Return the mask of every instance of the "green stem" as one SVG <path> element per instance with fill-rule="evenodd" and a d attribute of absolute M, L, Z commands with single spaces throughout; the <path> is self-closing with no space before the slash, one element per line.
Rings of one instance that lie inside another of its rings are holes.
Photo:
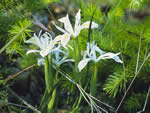
<path fill-rule="evenodd" d="M 90 94 L 93 96 L 97 95 L 96 94 L 97 85 L 96 87 L 97 81 L 97 71 L 98 73 L 97 63 L 95 63 L 94 69 L 95 67 L 94 71 L 94 75 L 91 77 L 90 86 Z"/>
<path fill-rule="evenodd" d="M 79 45 L 78 38 L 75 38 L 74 41 L 74 47 L 75 55 L 74 53 L 75 65 L 75 72 L 79 72 L 78 67 L 78 63 L 80 60 L 81 56 L 80 49 Z"/>
<path fill-rule="evenodd" d="M 56 87 L 53 91 L 52 96 L 48 104 L 48 113 L 52 113 L 54 104 L 55 103 L 56 91 Z"/>
<path fill-rule="evenodd" d="M 51 56 L 49 55 L 45 57 L 45 75 L 46 89 L 48 90 L 48 94 L 50 92 L 53 86 L 53 78 L 52 67 L 52 63 Z"/>
<path fill-rule="evenodd" d="M 81 53 L 79 43 L 78 38 L 74 38 L 74 49 L 75 55 L 74 53 L 75 65 L 75 74 L 79 76 L 80 76 L 80 74 L 78 68 L 78 64 L 81 58 Z M 75 104 L 74 103 L 75 107 L 72 111 L 71 113 L 76 113 L 77 112 L 81 102 L 82 102 L 83 97 L 81 93 L 80 94 L 79 98 L 77 98 L 78 102 L 77 100 Z M 82 83 L 80 78 L 79 81 L 79 83 L 82 87 Z"/>
<path fill-rule="evenodd" d="M 56 95 L 56 90 L 57 92 L 56 87 L 53 91 L 52 96 L 48 104 L 48 113 L 52 113 L 54 106 Z M 55 81 L 57 82 L 58 79 L 59 67 L 56 67 Z"/>

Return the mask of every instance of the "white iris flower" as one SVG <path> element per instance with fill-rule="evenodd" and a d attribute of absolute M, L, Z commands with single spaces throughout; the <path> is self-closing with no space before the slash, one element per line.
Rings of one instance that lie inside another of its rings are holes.
<path fill-rule="evenodd" d="M 80 24 L 81 15 L 80 14 L 80 10 L 79 10 L 76 15 L 75 18 L 75 20 L 74 31 L 73 28 L 69 19 L 68 13 L 65 17 L 59 19 L 58 21 L 63 23 L 64 25 L 65 30 L 56 25 L 55 25 L 57 29 L 64 33 L 64 35 L 62 35 L 61 39 L 60 39 L 63 46 L 66 46 L 70 39 L 71 35 L 75 37 L 77 37 L 82 29 L 87 28 L 89 28 L 90 24 L 90 21 L 88 21 L 84 23 L 81 25 Z M 92 22 L 91 28 L 98 28 L 98 24 L 97 24 L 94 22 Z"/>
<path fill-rule="evenodd" d="M 55 56 L 52 58 L 52 62 L 58 67 L 62 64 L 66 62 L 71 62 L 69 61 L 74 62 L 74 60 L 72 59 L 67 59 L 68 55 L 68 51 L 67 53 L 64 51 L 59 49 L 59 50 L 54 51 L 52 56 Z M 38 65 L 44 65 L 45 64 L 44 59 L 45 58 L 39 58 L 38 61 Z"/>
<path fill-rule="evenodd" d="M 119 63 L 123 63 L 122 62 L 118 56 L 120 53 L 116 53 L 116 54 L 108 52 L 109 53 L 106 53 L 100 49 L 97 45 L 96 46 L 94 41 L 92 45 L 91 46 L 88 42 L 87 47 L 87 49 L 84 53 L 83 59 L 79 62 L 78 67 L 79 71 L 80 71 L 86 66 L 88 62 L 92 60 L 93 61 L 96 63 L 102 59 L 112 59 Z M 99 56 L 97 58 L 97 54 L 98 52 Z"/>
<path fill-rule="evenodd" d="M 51 35 L 48 33 L 47 32 L 42 35 L 41 34 L 42 31 L 41 30 L 38 36 L 35 34 L 34 35 L 31 39 L 27 40 L 26 43 L 31 43 L 36 45 L 41 49 L 39 50 L 31 50 L 27 51 L 27 54 L 37 52 L 39 52 L 42 57 L 44 57 L 48 55 L 49 53 L 59 49 L 60 45 L 59 44 L 56 46 L 57 41 L 58 40 L 53 40 Z M 57 39 L 57 37 L 55 38 Z"/>

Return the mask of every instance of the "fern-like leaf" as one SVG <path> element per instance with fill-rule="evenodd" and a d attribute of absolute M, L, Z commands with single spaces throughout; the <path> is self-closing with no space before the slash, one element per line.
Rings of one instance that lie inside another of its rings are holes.
<path fill-rule="evenodd" d="M 27 28 L 26 27 L 31 25 L 31 21 L 26 19 L 23 20 L 19 21 L 17 24 L 13 25 L 11 30 L 9 30 L 9 36 L 8 43 L 12 40 L 13 40 L 6 49 L 7 54 L 10 54 L 11 55 L 15 53 L 15 52 L 21 54 L 22 49 L 23 51 L 21 43 L 25 41 L 26 39 L 26 37 L 30 37 L 31 35 L 29 34 L 33 31 Z"/>
<path fill-rule="evenodd" d="M 125 83 L 127 82 L 127 78 L 123 75 L 125 74 L 123 73 L 118 74 L 120 73 L 114 73 L 114 74 L 108 77 L 108 79 L 107 79 L 105 84 L 104 85 L 104 86 L 103 90 L 107 92 L 106 93 L 110 95 L 111 96 L 115 97 L 116 96 L 118 91 L 122 91 L 125 87 Z"/>

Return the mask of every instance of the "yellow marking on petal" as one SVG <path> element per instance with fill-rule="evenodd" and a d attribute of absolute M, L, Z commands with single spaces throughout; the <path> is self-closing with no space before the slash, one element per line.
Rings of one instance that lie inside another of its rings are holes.
<path fill-rule="evenodd" d="M 89 28 L 89 23 L 84 24 L 82 25 L 87 28 L 88 26 Z"/>
<path fill-rule="evenodd" d="M 47 54 L 47 50 L 45 49 L 43 49 L 40 53 L 42 57 L 45 57 Z"/>
<path fill-rule="evenodd" d="M 67 32 L 65 35 L 64 33 L 64 38 L 68 38 L 69 36 L 69 34 Z"/>
<path fill-rule="evenodd" d="M 29 40 L 34 41 L 36 40 L 32 38 Z"/>
<path fill-rule="evenodd" d="M 62 37 L 60 35 L 55 38 L 56 41 L 60 41 Z"/>

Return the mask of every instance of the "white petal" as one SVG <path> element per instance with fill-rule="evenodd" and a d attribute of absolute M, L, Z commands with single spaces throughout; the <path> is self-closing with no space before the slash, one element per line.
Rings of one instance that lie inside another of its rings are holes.
<path fill-rule="evenodd" d="M 52 47 L 53 49 L 56 43 L 56 40 L 51 40 L 49 43 L 49 44 L 46 49 L 49 51 L 50 49 L 51 51 Z"/>
<path fill-rule="evenodd" d="M 90 60 L 90 58 L 86 58 L 82 60 L 81 60 L 78 65 L 79 72 L 81 72 L 81 71 L 87 64 Z"/>
<path fill-rule="evenodd" d="M 81 30 L 85 28 L 89 28 L 90 22 L 91 21 L 88 21 L 82 24 L 80 30 L 81 28 Z M 91 28 L 98 28 L 98 24 L 97 24 L 94 22 L 92 22 Z"/>
<path fill-rule="evenodd" d="M 40 50 L 30 50 L 28 51 L 27 51 L 26 55 L 27 53 L 27 55 L 31 53 L 38 52 L 40 52 Z"/>
<path fill-rule="evenodd" d="M 118 56 L 114 56 L 113 58 L 116 62 L 120 63 L 124 63 L 123 62 Z"/>
<path fill-rule="evenodd" d="M 36 45 L 42 49 L 42 45 L 39 38 L 41 33 L 41 30 L 38 36 L 37 38 L 37 35 L 34 33 L 33 37 L 26 41 L 25 43 L 31 43 Z"/>
<path fill-rule="evenodd" d="M 57 48 L 53 49 L 55 45 L 56 41 L 54 40 L 52 40 L 49 44 L 47 48 L 43 49 L 40 53 L 41 56 L 43 57 L 47 56 L 50 52 L 57 50 L 55 49 Z"/>
<path fill-rule="evenodd" d="M 64 60 L 60 60 L 58 63 L 58 67 L 59 66 L 64 63 L 67 62 L 74 62 L 74 60 L 72 59 L 68 59 Z"/>
<path fill-rule="evenodd" d="M 67 45 L 70 39 L 70 34 L 66 33 L 67 34 L 62 35 L 61 42 L 64 48 L 66 45 Z"/>
<path fill-rule="evenodd" d="M 78 23 L 79 25 L 81 17 L 80 13 L 81 11 L 80 8 L 75 17 L 76 21 L 76 23 Z"/>
<path fill-rule="evenodd" d="M 47 44 L 46 45 L 47 41 L 46 43 L 44 39 L 41 35 L 40 39 L 42 47 L 42 49 L 46 48 Z"/>
<path fill-rule="evenodd" d="M 43 44 L 46 46 L 44 47 L 45 49 L 48 45 L 50 40 L 52 40 L 52 36 L 48 33 L 47 32 L 45 33 L 40 37 L 42 38 L 43 36 Z"/>
<path fill-rule="evenodd" d="M 122 63 L 122 62 L 118 56 L 120 53 L 115 53 L 117 54 L 111 53 L 108 53 L 104 54 L 97 59 L 99 61 L 101 59 L 113 59 L 117 62 Z"/>
<path fill-rule="evenodd" d="M 83 57 L 84 60 L 89 54 L 88 51 L 85 51 Z"/>
<path fill-rule="evenodd" d="M 57 29 L 63 33 L 66 33 L 66 31 L 60 27 L 55 24 L 54 24 Z"/>
<path fill-rule="evenodd" d="M 46 49 L 42 49 L 44 50 L 40 51 L 40 55 L 43 57 L 47 56 L 48 54 L 48 50 Z"/>
<path fill-rule="evenodd" d="M 101 50 L 98 46 L 95 46 L 95 50 L 101 54 L 99 55 L 103 55 L 105 52 Z"/>
<path fill-rule="evenodd" d="M 80 18 L 81 20 L 80 10 L 79 10 L 75 17 L 75 21 L 74 32 L 74 37 L 78 36 L 80 32 Z"/>
<path fill-rule="evenodd" d="M 57 21 L 63 22 L 61 23 L 64 23 L 64 27 L 66 31 L 72 34 L 74 33 L 73 30 L 72 26 L 69 19 L 68 15 L 67 13 L 66 17 L 61 18 Z"/>
<path fill-rule="evenodd" d="M 59 41 L 61 41 L 62 35 L 57 35 L 59 36 L 56 36 L 54 40 L 58 42 Z"/>
<path fill-rule="evenodd" d="M 39 39 L 36 39 L 32 37 L 33 38 L 28 39 L 30 40 L 25 41 L 25 43 L 31 43 L 37 45 L 39 47 L 40 47 L 40 43 Z"/>
<path fill-rule="evenodd" d="M 63 61 L 63 63 L 66 62 L 74 62 L 74 59 L 67 59 Z"/>

